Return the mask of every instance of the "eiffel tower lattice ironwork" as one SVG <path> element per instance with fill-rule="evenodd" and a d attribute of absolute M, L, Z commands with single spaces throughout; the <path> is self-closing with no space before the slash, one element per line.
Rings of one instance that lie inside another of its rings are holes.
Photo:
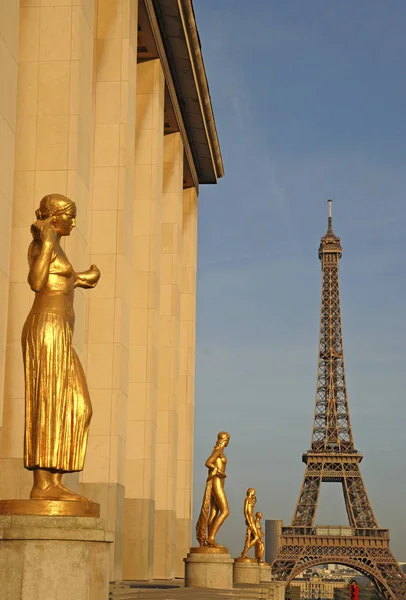
<path fill-rule="evenodd" d="M 348 405 L 344 366 L 338 269 L 342 251 L 339 237 L 333 233 L 331 208 L 333 203 L 329 199 L 328 228 L 326 235 L 322 237 L 318 253 L 322 269 L 322 286 L 317 389 L 311 449 L 302 456 L 306 468 L 303 482 L 291 525 L 283 528 L 278 552 L 272 564 L 272 572 L 275 578 L 289 582 L 306 568 L 327 563 L 347 565 L 359 571 L 372 580 L 378 590 L 386 600 L 406 600 L 406 578 L 389 548 L 389 530 L 379 528 L 366 492 L 359 466 L 363 456 L 354 447 Z M 340 482 L 342 486 L 349 525 L 344 527 L 316 526 L 314 522 L 322 482 Z"/>

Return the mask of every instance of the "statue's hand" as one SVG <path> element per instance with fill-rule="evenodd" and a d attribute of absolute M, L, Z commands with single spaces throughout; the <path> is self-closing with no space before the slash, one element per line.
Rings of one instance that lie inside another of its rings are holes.
<path fill-rule="evenodd" d="M 101 273 L 97 266 L 93 264 L 90 267 L 90 271 L 94 272 L 93 273 L 93 277 L 95 278 L 95 282 L 97 282 L 100 278 Z"/>
<path fill-rule="evenodd" d="M 209 470 L 208 481 L 210 480 L 217 475 L 218 471 L 218 468 L 216 467 L 212 468 L 214 469 Z"/>
<path fill-rule="evenodd" d="M 55 217 L 51 216 L 43 220 L 39 220 L 35 223 L 35 227 L 39 230 L 40 236 L 42 242 L 47 242 L 51 244 L 55 243 L 57 239 L 57 233 L 53 225 L 54 219 Z"/>

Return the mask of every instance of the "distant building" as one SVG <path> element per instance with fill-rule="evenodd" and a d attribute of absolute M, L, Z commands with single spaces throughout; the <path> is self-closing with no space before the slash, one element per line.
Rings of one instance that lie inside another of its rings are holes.
<path fill-rule="evenodd" d="M 286 588 L 285 595 L 285 600 L 301 600 L 301 591 L 299 587 L 290 585 Z"/>
<path fill-rule="evenodd" d="M 348 577 L 323 577 L 319 575 L 313 574 L 309 576 L 305 574 L 304 576 L 295 578 L 290 584 L 292 588 L 297 587 L 300 591 L 299 599 L 300 598 L 304 600 L 313 599 L 334 600 L 335 596 L 334 595 L 336 589 L 339 588 L 347 589 L 349 581 Z"/>

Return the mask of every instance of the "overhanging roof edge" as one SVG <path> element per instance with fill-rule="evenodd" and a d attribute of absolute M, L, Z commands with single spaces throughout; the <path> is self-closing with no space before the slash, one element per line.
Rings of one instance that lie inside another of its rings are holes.
<path fill-rule="evenodd" d="M 153 5 L 165 52 L 168 57 L 172 79 L 175 86 L 184 123 L 186 128 L 200 183 L 216 183 L 217 179 L 224 175 L 224 169 L 203 59 L 191 0 L 152 0 Z M 186 54 L 189 62 L 189 77 L 185 79 L 184 72 Z M 173 21 L 181 23 L 173 35 Z M 183 56 L 179 56 L 179 46 Z M 204 145 L 208 149 L 202 152 Z M 196 113 L 196 106 L 200 107 Z"/>

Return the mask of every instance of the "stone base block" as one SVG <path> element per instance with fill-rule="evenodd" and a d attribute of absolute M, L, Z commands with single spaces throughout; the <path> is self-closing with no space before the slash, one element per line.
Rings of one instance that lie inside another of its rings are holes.
<path fill-rule="evenodd" d="M 233 589 L 233 560 L 229 554 L 225 553 L 207 553 L 195 552 L 191 551 L 184 560 L 185 564 L 185 587 L 207 588 L 216 589 Z"/>
<path fill-rule="evenodd" d="M 234 562 L 233 571 L 233 580 L 235 584 L 260 584 L 260 566 L 257 561 L 240 560 L 236 559 Z"/>
<path fill-rule="evenodd" d="M 0 580 L 1 598 L 5 600 L 71 600 L 75 597 L 79 600 L 107 600 L 109 591 L 109 545 L 113 540 L 112 535 L 105 531 L 104 521 L 96 518 L 81 517 L 25 516 L 10 515 L 12 516 L 0 516 Z"/>
<path fill-rule="evenodd" d="M 259 574 L 260 582 L 271 582 L 272 580 L 272 574 L 270 565 L 266 564 L 259 564 Z"/>
<path fill-rule="evenodd" d="M 286 582 L 274 581 L 272 582 L 264 582 L 263 584 L 266 588 L 268 592 L 267 595 L 268 600 L 285 600 L 285 594 Z"/>

